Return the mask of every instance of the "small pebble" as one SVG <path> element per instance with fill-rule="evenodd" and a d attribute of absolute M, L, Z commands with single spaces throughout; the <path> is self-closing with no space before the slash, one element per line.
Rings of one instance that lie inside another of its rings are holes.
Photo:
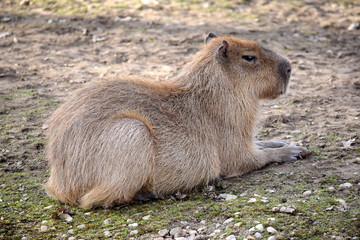
<path fill-rule="evenodd" d="M 312 193 L 313 192 L 309 190 L 302 193 L 304 194 L 301 195 L 306 196 L 310 196 Z"/>
<path fill-rule="evenodd" d="M 153 238 L 153 240 L 164 240 L 164 238 L 162 237 L 155 237 L 157 238 Z"/>
<path fill-rule="evenodd" d="M 255 226 L 255 229 L 260 232 L 263 232 L 264 231 L 264 227 L 263 224 L 259 224 Z"/>
<path fill-rule="evenodd" d="M 347 182 L 339 185 L 339 190 L 342 190 L 347 189 L 353 186 L 351 183 Z"/>
<path fill-rule="evenodd" d="M 131 223 L 133 224 L 128 224 L 128 227 L 134 228 L 138 226 L 138 223 Z"/>
<path fill-rule="evenodd" d="M 179 227 L 177 227 L 170 230 L 170 235 L 172 235 L 173 236 L 182 231 L 183 230 Z"/>
<path fill-rule="evenodd" d="M 43 232 L 47 231 L 48 227 L 46 225 L 42 225 L 40 228 L 40 231 Z"/>
<path fill-rule="evenodd" d="M 272 234 L 276 234 L 277 232 L 277 230 L 276 229 L 272 227 L 268 227 L 267 229 L 267 233 L 268 232 Z"/>
<path fill-rule="evenodd" d="M 256 202 L 258 200 L 255 198 L 250 198 L 248 202 L 251 203 Z"/>
<path fill-rule="evenodd" d="M 203 219 L 200 223 L 200 224 L 205 225 L 206 223 L 205 219 L 204 221 Z"/>
<path fill-rule="evenodd" d="M 105 230 L 104 233 L 105 236 L 110 237 L 112 236 L 111 232 L 109 230 Z"/>
<path fill-rule="evenodd" d="M 236 240 L 236 237 L 233 235 L 228 235 L 230 236 L 226 237 L 226 240 Z"/>
<path fill-rule="evenodd" d="M 255 232 L 256 231 L 255 227 L 253 227 L 248 230 L 250 234 Z"/>
<path fill-rule="evenodd" d="M 335 192 L 335 188 L 332 186 L 328 187 L 327 190 L 331 192 Z"/>
<path fill-rule="evenodd" d="M 219 194 L 218 197 L 219 199 L 223 199 L 227 201 L 232 200 L 238 199 L 237 198 L 237 196 L 236 195 L 228 194 Z"/>
<path fill-rule="evenodd" d="M 50 206 L 44 207 L 44 209 L 48 209 L 52 208 L 52 205 L 48 205 Z"/>
<path fill-rule="evenodd" d="M 276 240 L 276 237 L 275 236 L 271 236 L 267 239 L 270 240 Z"/>
<path fill-rule="evenodd" d="M 189 240 L 187 238 L 183 237 L 176 237 L 173 239 L 178 240 Z"/>
<path fill-rule="evenodd" d="M 76 238 L 74 237 L 69 237 L 68 240 L 76 240 Z"/>
<path fill-rule="evenodd" d="M 235 223 L 234 226 L 235 228 L 239 228 L 242 224 L 242 222 L 237 222 L 239 223 Z"/>
<path fill-rule="evenodd" d="M 103 224 L 107 225 L 110 224 L 111 218 L 108 218 L 104 220 L 103 223 Z"/>
<path fill-rule="evenodd" d="M 158 234 L 161 236 L 164 236 L 168 234 L 169 232 L 169 230 L 168 229 L 164 229 L 159 231 L 158 230 Z"/>
<path fill-rule="evenodd" d="M 130 235 L 134 235 L 138 234 L 138 230 L 132 230 L 131 232 L 130 230 Z"/>
<path fill-rule="evenodd" d="M 235 218 L 230 218 L 226 220 L 222 223 L 224 224 L 228 224 L 231 223 L 234 219 Z"/>
<path fill-rule="evenodd" d="M 145 220 L 147 220 L 152 216 L 150 215 L 146 215 L 148 216 L 145 216 L 141 219 Z"/>
<path fill-rule="evenodd" d="M 72 229 L 68 230 L 68 232 L 69 234 L 73 234 L 75 232 L 73 231 L 75 230 Z"/>
<path fill-rule="evenodd" d="M 248 235 L 250 236 L 248 236 L 243 240 L 256 240 L 256 238 L 252 236 Z"/>
<path fill-rule="evenodd" d="M 86 226 L 85 224 L 80 224 L 82 225 L 78 225 L 77 228 L 83 229 L 87 227 Z"/>
<path fill-rule="evenodd" d="M 63 219 L 68 222 L 70 222 L 74 219 L 68 214 L 61 214 L 58 216 L 62 219 Z"/>
<path fill-rule="evenodd" d="M 262 239 L 262 234 L 258 232 L 257 231 L 254 235 L 255 238 L 258 239 Z"/>

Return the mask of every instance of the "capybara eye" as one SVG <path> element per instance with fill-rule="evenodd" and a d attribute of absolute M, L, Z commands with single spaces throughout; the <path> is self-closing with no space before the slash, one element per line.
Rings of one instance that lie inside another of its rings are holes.
<path fill-rule="evenodd" d="M 255 62 L 257 59 L 257 57 L 252 55 L 243 55 L 242 58 L 247 61 L 250 62 Z"/>

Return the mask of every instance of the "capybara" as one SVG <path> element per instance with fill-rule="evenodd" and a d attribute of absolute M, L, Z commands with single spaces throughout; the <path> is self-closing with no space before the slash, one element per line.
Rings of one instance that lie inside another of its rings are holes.
<path fill-rule="evenodd" d="M 72 95 L 49 119 L 47 133 L 47 155 L 51 169 L 51 176 L 45 187 L 49 194 L 62 201 L 88 209 L 98 206 L 107 207 L 130 202 L 136 199 L 145 199 L 176 192 L 190 190 L 217 178 L 237 176 L 262 167 L 270 163 L 292 161 L 308 153 L 307 149 L 280 141 L 258 142 L 254 141 L 254 131 L 260 99 L 273 99 L 286 92 L 291 72 L 291 66 L 289 61 L 254 41 L 240 39 L 230 36 L 217 37 L 213 32 L 206 37 L 204 46 L 176 76 L 167 81 L 156 81 L 127 77 L 120 77 L 116 80 L 92 82 Z"/>

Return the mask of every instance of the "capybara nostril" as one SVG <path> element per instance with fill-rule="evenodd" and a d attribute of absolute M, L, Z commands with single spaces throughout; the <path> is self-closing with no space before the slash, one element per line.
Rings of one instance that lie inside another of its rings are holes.
<path fill-rule="evenodd" d="M 284 58 L 281 57 L 280 60 L 279 67 L 278 69 L 281 80 L 286 83 L 290 79 L 291 73 L 291 65 L 289 61 Z"/>

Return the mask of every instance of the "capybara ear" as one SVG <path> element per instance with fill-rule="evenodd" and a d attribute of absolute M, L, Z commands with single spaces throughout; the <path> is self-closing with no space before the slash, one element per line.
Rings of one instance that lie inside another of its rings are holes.
<path fill-rule="evenodd" d="M 229 42 L 227 40 L 223 40 L 222 43 L 222 44 L 218 49 L 218 55 L 220 58 L 221 59 L 227 59 L 227 54 L 229 46 Z"/>
<path fill-rule="evenodd" d="M 218 36 L 214 33 L 210 32 L 206 38 L 205 39 L 205 43 L 208 43 L 212 38 L 216 38 Z"/>

